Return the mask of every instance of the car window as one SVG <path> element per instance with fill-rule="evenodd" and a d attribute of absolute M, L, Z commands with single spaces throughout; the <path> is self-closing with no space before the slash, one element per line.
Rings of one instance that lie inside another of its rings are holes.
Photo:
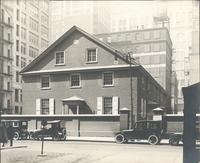
<path fill-rule="evenodd" d="M 22 126 L 26 126 L 26 122 L 22 122 Z"/>
<path fill-rule="evenodd" d="M 47 124 L 46 127 L 46 129 L 50 129 L 51 128 L 51 124 Z"/>
<path fill-rule="evenodd" d="M 150 123 L 152 122 L 148 123 L 148 128 L 151 129 L 159 129 L 160 127 L 159 123 Z"/>
<path fill-rule="evenodd" d="M 146 129 L 146 123 L 144 122 L 140 122 L 136 123 L 136 129 L 138 130 L 142 130 Z"/>

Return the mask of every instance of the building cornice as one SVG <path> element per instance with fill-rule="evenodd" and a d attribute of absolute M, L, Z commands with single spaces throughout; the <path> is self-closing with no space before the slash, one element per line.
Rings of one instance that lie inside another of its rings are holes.
<path fill-rule="evenodd" d="M 21 73 L 21 75 L 25 75 L 38 74 L 42 74 L 57 73 L 73 72 L 78 71 L 90 71 L 109 69 L 125 68 L 129 68 L 131 66 L 127 64 L 123 64 L 125 65 L 113 65 L 103 66 L 87 67 L 80 67 L 74 68 L 58 69 L 46 70 L 32 71 Z M 132 65 L 132 67 L 137 67 L 140 65 Z"/>

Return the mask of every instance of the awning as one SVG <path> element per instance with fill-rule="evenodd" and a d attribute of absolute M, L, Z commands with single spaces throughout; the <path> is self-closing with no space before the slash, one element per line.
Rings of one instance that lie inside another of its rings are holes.
<path fill-rule="evenodd" d="M 52 121 L 47 121 L 47 125 L 48 124 L 58 123 L 62 121 L 60 120 L 54 120 Z"/>
<path fill-rule="evenodd" d="M 152 110 L 154 111 L 165 111 L 161 108 L 159 107 L 154 109 Z"/>
<path fill-rule="evenodd" d="M 62 99 L 63 102 L 67 102 L 78 101 L 86 101 L 84 99 L 76 96 L 72 96 L 72 97 L 64 99 Z"/>

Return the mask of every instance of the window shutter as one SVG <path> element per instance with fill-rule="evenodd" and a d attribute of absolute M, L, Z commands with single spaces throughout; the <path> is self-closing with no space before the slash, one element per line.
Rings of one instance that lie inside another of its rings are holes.
<path fill-rule="evenodd" d="M 55 99 L 51 98 L 49 100 L 49 110 L 50 108 L 49 113 L 50 115 L 54 115 L 54 100 Z"/>
<path fill-rule="evenodd" d="M 102 103 L 103 105 L 102 101 L 102 97 L 97 97 L 97 114 L 103 114 L 103 108 Z"/>
<path fill-rule="evenodd" d="M 40 99 L 36 99 L 36 115 L 40 115 L 41 113 L 41 106 L 40 101 L 41 103 Z"/>
<path fill-rule="evenodd" d="M 144 108 L 143 103 L 144 105 L 143 98 L 141 98 L 141 115 L 143 118 L 144 112 Z"/>
<path fill-rule="evenodd" d="M 144 109 L 143 118 L 147 117 L 146 116 L 146 99 L 144 99 L 144 107 L 143 105 Z"/>
<path fill-rule="evenodd" d="M 112 103 L 112 114 L 114 115 L 118 115 L 119 114 L 118 110 L 119 106 L 118 101 L 118 99 L 119 101 L 118 96 L 113 96 Z"/>

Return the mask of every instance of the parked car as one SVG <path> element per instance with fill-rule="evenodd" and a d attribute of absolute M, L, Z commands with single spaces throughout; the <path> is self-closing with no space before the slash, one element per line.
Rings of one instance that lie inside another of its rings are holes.
<path fill-rule="evenodd" d="M 117 143 L 124 143 L 129 141 L 130 140 L 148 140 L 148 143 L 154 145 L 159 143 L 161 139 L 162 133 L 162 125 L 161 121 L 139 121 L 137 122 L 136 122 L 133 129 L 126 130 L 122 130 L 122 131 L 117 133 L 115 137 L 116 144 Z"/>
<path fill-rule="evenodd" d="M 14 129 L 14 135 L 13 139 L 15 140 L 24 139 L 28 139 L 29 137 L 29 132 L 27 131 L 28 125 L 28 121 L 20 120 L 1 120 L 6 124 L 4 125 L 9 126 L 11 124 Z"/>
<path fill-rule="evenodd" d="M 31 132 L 30 133 L 30 138 L 36 140 L 42 140 L 40 139 L 50 137 L 54 140 L 65 140 L 66 138 L 66 130 L 63 126 L 62 128 L 61 121 L 59 120 L 55 120 L 57 121 L 48 121 L 46 126 L 38 130 Z"/>

